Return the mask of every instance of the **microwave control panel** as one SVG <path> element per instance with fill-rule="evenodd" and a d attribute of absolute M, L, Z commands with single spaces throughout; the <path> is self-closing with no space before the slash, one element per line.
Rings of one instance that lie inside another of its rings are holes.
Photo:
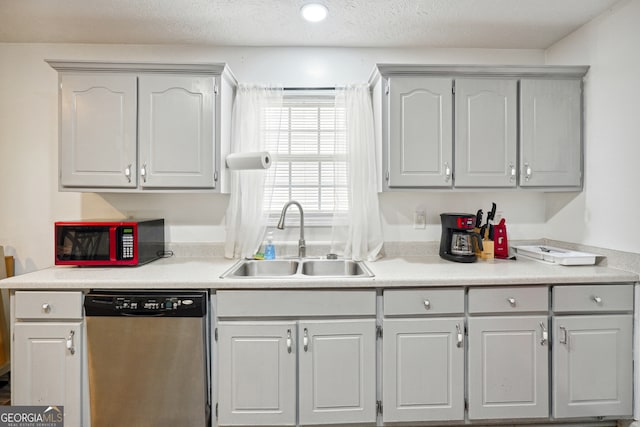
<path fill-rule="evenodd" d="M 121 227 L 120 232 L 121 259 L 126 260 L 134 258 L 134 238 L 133 227 Z"/>

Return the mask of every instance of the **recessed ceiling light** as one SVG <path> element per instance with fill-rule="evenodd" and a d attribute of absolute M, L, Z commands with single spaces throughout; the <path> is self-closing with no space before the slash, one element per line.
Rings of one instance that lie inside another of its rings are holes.
<path fill-rule="evenodd" d="M 322 4 L 316 3 L 308 3 L 303 5 L 300 11 L 304 19 L 310 22 L 319 22 L 323 20 L 327 17 L 328 13 L 327 7 Z"/>

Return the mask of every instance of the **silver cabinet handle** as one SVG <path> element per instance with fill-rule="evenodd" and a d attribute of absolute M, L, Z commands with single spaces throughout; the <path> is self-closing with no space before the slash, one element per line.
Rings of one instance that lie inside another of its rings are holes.
<path fill-rule="evenodd" d="M 44 303 L 42 306 L 42 311 L 47 314 L 49 314 L 51 311 L 51 305 L 48 303 Z"/>
<path fill-rule="evenodd" d="M 507 300 L 512 307 L 515 307 L 516 305 L 516 299 L 512 297 L 508 297 L 510 298 L 507 298 Z"/>
<path fill-rule="evenodd" d="M 131 181 L 131 169 L 132 165 L 130 163 L 125 170 L 125 176 L 130 184 Z"/>
<path fill-rule="evenodd" d="M 449 182 L 451 178 L 451 169 L 447 161 L 444 163 L 445 175 L 445 182 Z"/>
<path fill-rule="evenodd" d="M 595 297 L 592 297 L 593 301 L 597 304 L 601 304 L 602 302 L 602 298 L 597 296 L 593 296 Z"/>
<path fill-rule="evenodd" d="M 525 175 L 525 181 L 529 181 L 532 175 L 532 169 L 529 163 L 524 163 Z"/>
<path fill-rule="evenodd" d="M 292 344 L 291 329 L 288 329 L 287 332 L 286 344 L 287 346 L 287 352 L 290 353 L 292 352 Z"/>
<path fill-rule="evenodd" d="M 303 348 L 306 353 L 308 350 L 308 332 L 307 328 L 304 328 L 303 341 Z"/>
<path fill-rule="evenodd" d="M 144 183 L 145 182 L 148 180 L 146 179 L 147 173 L 147 168 L 146 163 L 144 163 L 140 171 L 140 174 L 143 179 Z"/>
<path fill-rule="evenodd" d="M 562 333 L 561 337 L 559 339 L 559 343 L 562 344 L 568 344 L 568 336 L 566 328 L 562 326 L 559 327 L 561 333 Z"/>
<path fill-rule="evenodd" d="M 540 344 L 543 346 L 548 343 L 548 332 L 544 323 L 545 322 L 540 322 L 541 332 L 542 330 L 542 336 Z"/>
<path fill-rule="evenodd" d="M 427 299 L 425 299 L 423 303 L 426 310 L 429 310 L 431 308 L 431 304 L 429 300 Z"/>
<path fill-rule="evenodd" d="M 73 355 L 75 354 L 74 338 L 75 332 L 74 330 L 71 330 L 68 337 L 67 338 L 66 342 L 66 346 L 72 356 Z"/>
<path fill-rule="evenodd" d="M 455 345 L 459 348 L 463 346 L 463 336 L 460 325 L 458 324 L 456 324 L 457 340 L 457 344 Z"/>
<path fill-rule="evenodd" d="M 510 163 L 508 167 L 509 167 L 510 171 L 510 180 L 511 182 L 515 181 L 516 177 L 516 169 L 514 163 Z"/>

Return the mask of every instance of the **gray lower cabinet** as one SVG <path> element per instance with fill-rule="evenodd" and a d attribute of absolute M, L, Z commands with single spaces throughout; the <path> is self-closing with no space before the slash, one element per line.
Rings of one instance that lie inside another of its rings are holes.
<path fill-rule="evenodd" d="M 283 291 L 221 291 L 217 293 L 217 339 L 213 355 L 218 374 L 217 382 L 218 426 L 254 425 L 279 425 L 283 426 L 333 424 L 375 424 L 377 415 L 376 386 L 376 348 L 375 291 Z"/>
<path fill-rule="evenodd" d="M 218 327 L 218 340 L 219 344 L 218 359 L 219 372 L 218 385 L 219 392 L 218 409 L 218 425 L 296 425 L 296 361 L 298 348 L 294 345 L 296 326 L 294 322 L 219 322 Z"/>
<path fill-rule="evenodd" d="M 299 425 L 358 423 L 376 423 L 376 389 L 375 322 L 374 318 L 364 320 L 302 321 L 298 324 L 299 390 Z"/>
<path fill-rule="evenodd" d="M 464 332 L 464 317 L 448 318 L 384 319 L 383 358 L 383 422 L 407 422 L 464 420 L 464 349 L 462 339 L 458 340 L 458 333 Z"/>
<path fill-rule="evenodd" d="M 222 426 L 245 425 L 302 425 L 356 423 L 376 423 L 375 372 L 375 319 L 360 320 L 340 320 L 285 322 L 270 321 L 260 322 L 218 322 L 218 424 Z"/>
<path fill-rule="evenodd" d="M 11 366 L 12 380 L 12 405 L 64 406 L 64 425 L 70 427 L 80 427 L 84 424 L 82 406 L 83 398 L 82 375 L 83 339 L 82 292 L 59 292 L 17 291 L 12 297 L 12 307 L 14 319 Z"/>
<path fill-rule="evenodd" d="M 468 291 L 468 416 L 470 420 L 489 419 L 549 418 L 549 356 L 548 333 L 548 287 L 515 287 L 473 288 Z"/>
<path fill-rule="evenodd" d="M 554 328 L 552 353 L 553 367 L 553 417 L 558 418 L 589 417 L 631 417 L 633 410 L 632 396 L 633 392 L 633 285 L 592 285 L 588 286 L 560 286 L 553 289 Z"/>

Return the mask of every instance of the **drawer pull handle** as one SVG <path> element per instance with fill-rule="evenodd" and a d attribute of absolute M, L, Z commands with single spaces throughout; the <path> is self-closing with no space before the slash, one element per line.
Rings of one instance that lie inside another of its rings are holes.
<path fill-rule="evenodd" d="M 508 298 L 507 299 L 507 300 L 512 307 L 515 307 L 516 305 L 516 299 L 512 297 Z"/>
<path fill-rule="evenodd" d="M 51 305 L 49 303 L 45 303 L 42 305 L 42 309 L 43 313 L 49 314 L 51 311 Z"/>
<path fill-rule="evenodd" d="M 74 356 L 75 352 L 74 339 L 75 331 L 73 330 L 71 330 L 68 337 L 66 341 L 66 346 L 72 356 L 73 354 Z"/>
<path fill-rule="evenodd" d="M 429 300 L 427 299 L 425 299 L 424 302 L 424 306 L 426 310 L 429 310 L 431 308 L 431 304 Z"/>
<path fill-rule="evenodd" d="M 544 322 L 540 322 L 540 325 L 542 333 L 541 345 L 544 346 L 548 341 L 548 332 L 545 326 Z"/>
<path fill-rule="evenodd" d="M 303 343 L 303 347 L 305 352 L 309 351 L 308 350 L 308 332 L 307 328 L 304 328 Z"/>
<path fill-rule="evenodd" d="M 463 343 L 463 336 L 460 325 L 458 324 L 456 324 L 457 338 L 457 342 L 456 346 L 459 348 L 462 347 Z"/>
<path fill-rule="evenodd" d="M 602 304 L 602 298 L 597 296 L 595 296 L 592 298 L 595 303 L 598 304 Z"/>
<path fill-rule="evenodd" d="M 290 353 L 292 352 L 292 344 L 291 329 L 288 329 L 287 332 L 286 344 L 287 346 L 287 352 Z"/>
<path fill-rule="evenodd" d="M 568 344 L 568 336 L 566 328 L 562 326 L 559 327 L 559 328 L 562 335 L 559 340 L 559 343 L 562 344 Z"/>

